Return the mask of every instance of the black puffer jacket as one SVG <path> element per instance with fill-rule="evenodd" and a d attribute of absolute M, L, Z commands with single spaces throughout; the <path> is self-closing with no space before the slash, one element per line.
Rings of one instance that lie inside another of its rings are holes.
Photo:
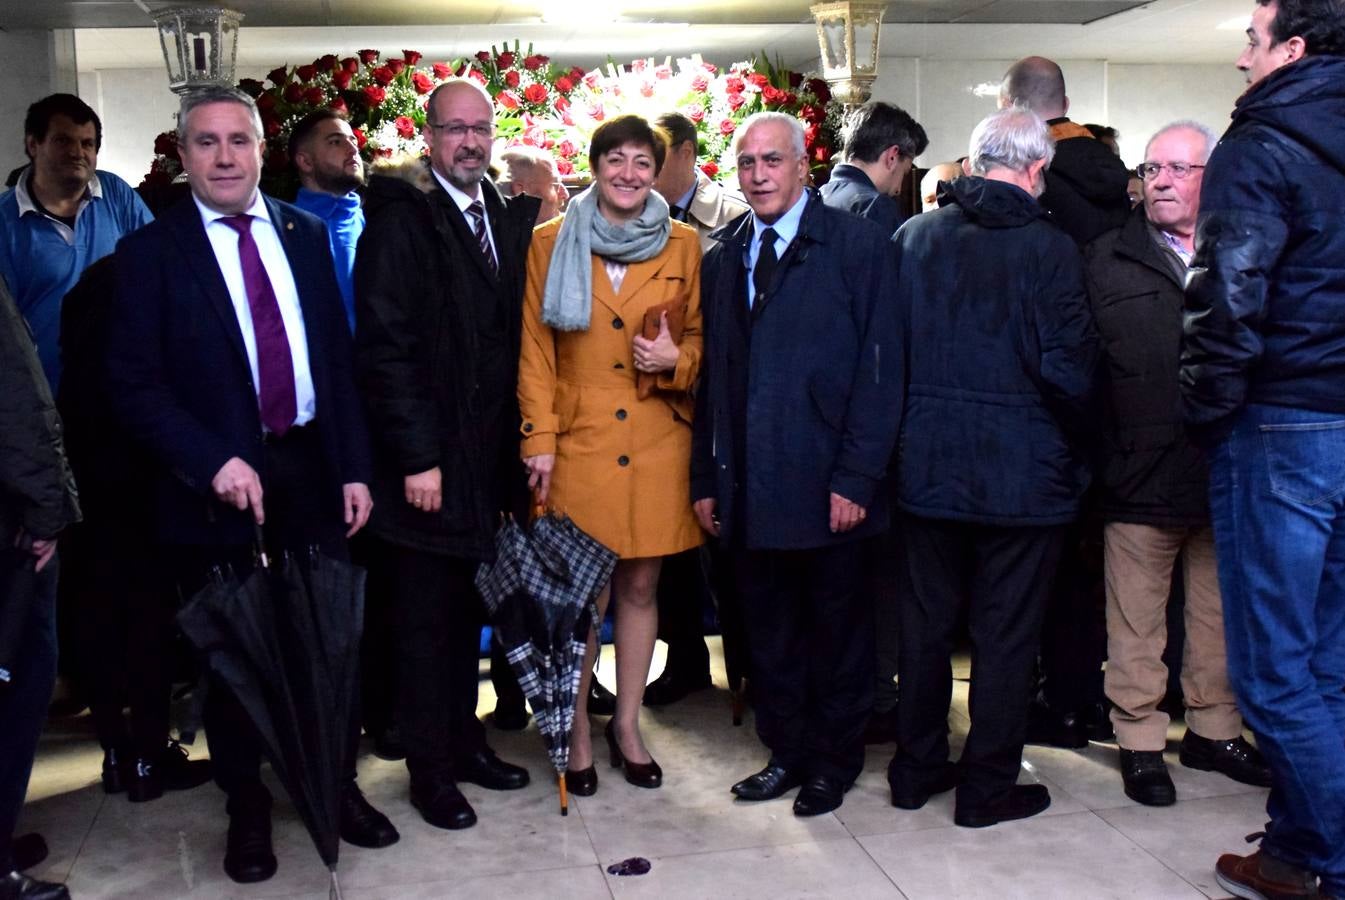
<path fill-rule="evenodd" d="M 1056 143 L 1055 155 L 1046 175 L 1046 188 L 1038 201 L 1054 222 L 1073 238 L 1080 247 L 1104 233 L 1123 224 L 1130 210 L 1127 188 L 1130 175 L 1123 162 L 1107 146 L 1067 119 L 1055 119 L 1048 123 Z"/>
<path fill-rule="evenodd" d="M 1243 405 L 1250 402 L 1325 412 L 1345 412 L 1345 58 L 1322 56 L 1302 59 L 1270 74 L 1247 91 L 1234 108 L 1233 123 L 1216 148 L 1205 171 L 1193 277 L 1189 283 L 1181 377 L 1187 421 L 1207 443 L 1219 439 Z"/>
<path fill-rule="evenodd" d="M 368 413 L 375 452 L 374 509 L 371 528 L 387 541 L 413 549 L 456 557 L 489 558 L 500 513 L 527 501 L 517 446 L 519 420 L 515 396 L 525 258 L 539 204 L 535 197 L 504 198 L 487 180 L 480 185 L 500 264 L 498 277 L 491 275 L 467 220 L 422 161 L 371 178 L 365 197 L 366 227 L 359 244 L 354 275 L 356 294 L 356 369 Z M 443 502 L 438 514 L 417 510 L 404 500 L 404 477 L 437 467 L 441 471 Z M 480 346 L 478 318 L 484 308 L 502 316 L 504 347 L 487 352 Z"/>
<path fill-rule="evenodd" d="M 1106 520 L 1166 527 L 1198 526 L 1208 522 L 1208 471 L 1202 452 L 1187 438 L 1183 422 L 1178 377 L 1182 328 L 1183 280 L 1156 242 L 1141 206 L 1134 211 L 1124 226 L 1103 235 L 1084 249 L 1084 258 L 1089 298 L 1103 349 L 1100 384 L 1102 423 L 1098 462 L 1100 512 Z"/>
<path fill-rule="evenodd" d="M 940 185 L 940 209 L 910 219 L 895 235 L 900 260 L 899 311 L 905 317 L 907 396 L 898 452 L 900 502 L 904 509 L 919 516 L 1006 526 L 1066 524 L 1075 518 L 1090 475 L 1081 444 L 1088 420 L 1099 346 L 1086 298 L 1079 252 L 1067 235 L 1051 224 L 1035 200 L 1016 186 L 975 176 Z"/>

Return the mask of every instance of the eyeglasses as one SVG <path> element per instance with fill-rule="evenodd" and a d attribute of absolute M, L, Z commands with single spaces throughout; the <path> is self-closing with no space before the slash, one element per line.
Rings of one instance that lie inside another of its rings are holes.
<path fill-rule="evenodd" d="M 493 123 L 469 125 L 464 123 L 440 123 L 426 122 L 430 128 L 443 131 L 450 137 L 459 140 L 466 137 L 469 132 L 482 139 L 491 139 L 495 133 Z"/>
<path fill-rule="evenodd" d="M 1170 171 L 1174 179 L 1182 180 L 1188 177 L 1196 170 L 1205 168 L 1205 165 L 1192 164 L 1180 162 L 1170 163 L 1163 163 L 1145 162 L 1135 167 L 1133 171 L 1136 176 L 1143 180 L 1155 178 L 1165 168 Z"/>

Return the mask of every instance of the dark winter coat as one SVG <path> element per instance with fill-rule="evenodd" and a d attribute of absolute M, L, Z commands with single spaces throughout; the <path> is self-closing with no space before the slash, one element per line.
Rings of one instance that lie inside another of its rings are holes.
<path fill-rule="evenodd" d="M 867 174 L 857 167 L 842 163 L 834 168 L 827 183 L 819 189 L 819 195 L 828 206 L 852 213 L 875 223 L 889 235 L 893 234 L 902 222 L 901 210 L 895 199 L 879 192 Z"/>
<path fill-rule="evenodd" d="M 940 209 L 910 219 L 893 238 L 899 250 L 898 306 L 905 318 L 906 402 L 898 448 L 898 489 L 902 509 L 923 517 L 1007 526 L 1064 524 L 1074 520 L 1090 476 L 1081 444 L 1088 424 L 1098 352 L 1097 337 L 1086 300 L 1080 256 L 1070 237 L 1051 223 L 1034 199 L 1013 184 L 965 176 L 940 186 Z"/>
<path fill-rule="evenodd" d="M 1099 374 L 1101 427 L 1097 459 L 1100 511 L 1105 520 L 1168 527 L 1198 526 L 1208 523 L 1208 469 L 1202 452 L 1186 437 L 1178 381 L 1183 304 L 1183 277 L 1158 243 L 1140 206 L 1121 229 L 1108 232 L 1085 248 L 1084 259 L 1089 300 L 1101 341 L 1103 356 Z"/>
<path fill-rule="evenodd" d="M 489 558 L 501 510 L 517 508 L 526 498 L 517 449 L 519 421 L 515 393 L 526 254 L 539 204 L 535 197 L 504 198 L 488 180 L 480 183 L 499 263 L 499 275 L 492 274 L 466 218 L 423 160 L 372 177 L 365 194 L 366 227 L 358 247 L 354 274 L 356 297 L 356 367 L 371 426 L 375 457 L 373 530 L 391 543 L 421 551 L 468 558 Z M 444 501 L 438 513 L 418 510 L 405 501 L 404 477 L 439 467 Z M 499 332 L 488 348 L 481 345 L 482 330 Z"/>
<path fill-rule="evenodd" d="M 1038 201 L 1054 222 L 1082 247 L 1105 232 L 1123 225 L 1131 207 L 1127 191 L 1130 175 L 1123 162 L 1105 145 L 1081 127 L 1065 118 L 1048 122 L 1056 142 L 1054 158 L 1046 173 L 1045 190 Z"/>
<path fill-rule="evenodd" d="M 692 500 L 715 497 L 723 537 L 733 536 L 742 518 L 747 547 L 755 549 L 808 549 L 826 547 L 881 532 L 888 514 L 879 491 L 900 422 L 901 372 L 896 362 L 900 343 L 892 302 L 895 293 L 893 253 L 886 234 L 874 224 L 826 206 L 811 192 L 796 237 L 781 257 L 771 287 L 748 313 L 744 256 L 754 232 L 752 214 L 746 214 L 713 234 L 717 242 L 702 262 L 702 308 L 705 324 L 705 348 L 693 427 Z M 834 492 L 869 510 L 865 522 L 840 536 L 829 531 L 830 494 Z"/>
<path fill-rule="evenodd" d="M 1215 150 L 1204 173 L 1193 276 L 1188 285 L 1181 379 L 1187 421 L 1203 441 L 1215 441 L 1228 427 L 1246 402 L 1325 412 L 1345 412 L 1345 58 L 1324 56 L 1304 58 L 1268 75 L 1238 99 L 1230 126 Z"/>

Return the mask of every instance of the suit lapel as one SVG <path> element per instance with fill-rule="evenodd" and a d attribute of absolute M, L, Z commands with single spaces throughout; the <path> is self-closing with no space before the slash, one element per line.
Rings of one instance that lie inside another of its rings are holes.
<path fill-rule="evenodd" d="M 210 305 L 218 316 L 230 343 L 245 366 L 251 370 L 236 312 L 214 252 L 214 248 L 206 234 L 204 222 L 194 201 L 189 198 L 171 209 L 165 216 L 169 224 L 169 231 L 183 250 L 181 256 L 193 278 L 204 292 Z"/>
<path fill-rule="evenodd" d="M 454 234 L 468 251 L 468 255 L 483 278 L 493 284 L 497 281 L 497 276 L 491 270 L 480 248 L 474 231 L 463 212 L 459 209 L 455 200 L 436 182 L 435 201 L 441 205 L 443 214 Z M 493 224 L 494 212 L 490 211 L 487 216 L 489 229 Z M 497 230 L 494 236 L 497 255 L 500 244 Z M 484 196 L 484 185 L 482 191 Z"/>
<path fill-rule="evenodd" d="M 629 264 L 623 279 L 620 292 L 612 298 L 619 307 L 623 306 L 640 291 L 642 287 L 662 269 L 665 258 L 661 255 L 652 259 L 636 263 Z M 604 272 L 604 279 L 610 288 L 610 280 L 605 278 Z"/>
<path fill-rule="evenodd" d="M 595 254 L 591 254 L 591 269 L 592 293 L 594 298 L 614 314 L 620 315 L 621 304 L 612 286 L 611 280 L 607 273 L 602 258 Z"/>

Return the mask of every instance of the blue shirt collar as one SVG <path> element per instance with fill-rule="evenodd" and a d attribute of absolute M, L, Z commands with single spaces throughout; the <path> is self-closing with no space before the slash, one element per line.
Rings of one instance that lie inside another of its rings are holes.
<path fill-rule="evenodd" d="M 300 187 L 295 199 L 295 205 L 325 220 L 348 218 L 361 208 L 361 196 L 352 190 L 341 196 Z"/>

